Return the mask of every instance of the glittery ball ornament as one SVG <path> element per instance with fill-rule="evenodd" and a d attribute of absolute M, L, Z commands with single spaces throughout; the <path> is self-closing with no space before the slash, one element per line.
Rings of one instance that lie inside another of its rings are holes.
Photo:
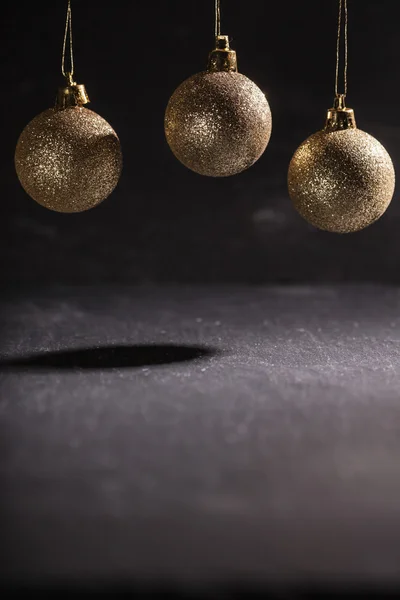
<path fill-rule="evenodd" d="M 309 137 L 298 149 L 294 155 L 290 164 L 288 178 L 289 193 L 295 207 L 302 217 L 317 228 L 335 233 L 349 233 L 361 230 L 378 220 L 387 209 L 392 199 L 395 187 L 395 172 L 391 158 L 383 146 L 373 137 L 357 128 L 353 109 L 346 108 L 343 95 L 337 95 L 333 109 L 329 109 L 325 129 Z"/>
<path fill-rule="evenodd" d="M 83 107 L 89 100 L 84 87 L 71 81 L 69 86 L 60 90 L 55 108 L 46 110 L 31 121 L 21 134 L 16 147 L 15 162 L 18 177 L 25 191 L 38 203 L 51 210 L 64 213 L 82 212 L 98 205 L 110 195 L 118 183 L 122 168 L 122 154 L 118 136 L 109 124 L 96 113 Z"/>
<path fill-rule="evenodd" d="M 263 92 L 248 78 L 237 72 L 237 64 L 236 53 L 229 48 L 228 36 L 217 36 L 216 48 L 210 55 L 208 70 L 194 75 L 181 84 L 173 94 L 167 106 L 165 117 L 165 132 L 168 143 L 176 158 L 190 169 L 202 175 L 216 177 L 223 177 L 238 174 L 253 165 L 265 151 L 271 136 L 272 120 L 269 104 Z"/>

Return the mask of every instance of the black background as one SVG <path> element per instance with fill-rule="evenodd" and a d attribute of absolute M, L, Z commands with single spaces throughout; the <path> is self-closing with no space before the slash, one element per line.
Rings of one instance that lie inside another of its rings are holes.
<path fill-rule="evenodd" d="M 1 224 L 0 255 L 3 282 L 69 283 L 92 282 L 155 283 L 170 282 L 239 283 L 361 281 L 396 282 L 400 278 L 398 236 L 400 212 L 397 193 L 384 218 L 363 232 L 344 237 L 317 231 L 301 219 L 292 208 L 286 188 L 287 167 L 294 150 L 308 135 L 321 128 L 333 97 L 337 12 L 337 0 L 267 2 L 263 0 L 222 2 L 222 28 L 238 52 L 239 70 L 251 78 L 266 92 L 273 112 L 273 136 L 265 154 L 251 170 L 227 179 L 202 178 L 177 163 L 164 139 L 163 114 L 170 95 L 185 78 L 204 68 L 213 45 L 214 17 L 212 0 L 177 0 L 144 2 L 75 0 L 73 8 L 76 78 L 86 85 L 92 101 L 90 107 L 109 121 L 120 136 L 124 154 L 124 172 L 116 192 L 98 208 L 83 214 L 67 215 L 52 213 L 37 205 L 21 190 L 13 166 L 14 148 L 20 132 L 34 116 L 53 104 L 57 87 L 62 84 L 60 65 L 66 2 L 7 2 L 2 19 L 2 97 Z M 398 50 L 398 6 L 391 0 L 350 0 L 350 53 L 348 105 L 354 107 L 359 127 L 377 137 L 387 148 L 396 165 L 400 159 L 397 62 Z"/>

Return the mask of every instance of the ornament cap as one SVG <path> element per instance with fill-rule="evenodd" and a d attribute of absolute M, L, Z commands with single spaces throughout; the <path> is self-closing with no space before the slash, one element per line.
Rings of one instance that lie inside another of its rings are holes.
<path fill-rule="evenodd" d="M 61 110 L 71 107 L 79 107 L 89 103 L 90 100 L 85 87 L 83 84 L 78 84 L 73 81 L 72 75 L 69 72 L 67 75 L 68 86 L 59 88 L 56 103 L 56 109 Z"/>
<path fill-rule="evenodd" d="M 328 110 L 325 128 L 325 132 L 331 132 L 349 129 L 355 129 L 357 128 L 354 110 L 345 106 L 345 94 L 337 94 L 335 98 L 333 107 Z"/>
<path fill-rule="evenodd" d="M 225 35 L 218 35 L 216 38 L 216 42 L 215 49 L 209 54 L 208 71 L 211 72 L 219 72 L 223 71 L 228 72 L 238 72 L 237 63 L 237 57 L 236 52 L 230 48 L 229 37 Z"/>

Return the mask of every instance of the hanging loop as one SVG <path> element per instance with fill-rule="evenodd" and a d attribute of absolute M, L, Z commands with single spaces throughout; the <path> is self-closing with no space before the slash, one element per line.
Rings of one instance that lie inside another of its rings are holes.
<path fill-rule="evenodd" d="M 346 107 L 346 97 L 348 89 L 348 0 L 339 0 L 338 34 L 337 39 L 336 64 L 335 89 L 335 98 L 333 107 L 328 110 L 325 128 L 325 132 L 334 132 L 358 128 L 357 127 L 353 109 Z M 344 26 L 344 58 L 343 81 L 343 93 L 339 92 L 339 84 L 342 32 Z"/>
<path fill-rule="evenodd" d="M 220 0 L 215 0 L 215 37 L 218 38 L 221 34 L 221 15 Z"/>
<path fill-rule="evenodd" d="M 348 0 L 339 0 L 338 34 L 337 37 L 336 66 L 335 89 L 335 94 L 337 98 L 341 96 L 343 100 L 347 96 L 348 86 L 348 76 L 347 78 L 348 70 Z M 340 58 L 341 54 L 342 28 L 344 24 L 344 62 L 343 79 L 344 87 L 343 94 L 339 93 Z M 342 17 L 344 12 L 344 18 Z"/>
<path fill-rule="evenodd" d="M 67 13 L 65 29 L 63 45 L 62 60 L 62 73 L 64 77 L 68 80 L 69 85 L 73 85 L 74 65 L 73 47 L 72 24 L 72 19 L 71 0 L 68 0 Z M 70 64 L 68 69 L 66 68 L 66 64 L 67 44 L 69 43 Z"/>
<path fill-rule="evenodd" d="M 62 59 L 62 73 L 67 81 L 67 86 L 59 89 L 56 102 L 56 110 L 63 110 L 72 107 L 81 107 L 90 102 L 85 86 L 82 84 L 78 84 L 73 80 L 74 72 L 73 39 L 72 32 L 72 23 L 71 0 L 68 0 L 66 21 L 63 46 Z M 67 47 L 69 43 L 69 68 L 66 67 Z"/>
<path fill-rule="evenodd" d="M 211 72 L 219 72 L 223 71 L 228 72 L 237 72 L 237 59 L 236 52 L 230 48 L 229 37 L 225 35 L 221 35 L 221 19 L 220 0 L 215 0 L 215 49 L 209 54 L 208 71 Z"/>

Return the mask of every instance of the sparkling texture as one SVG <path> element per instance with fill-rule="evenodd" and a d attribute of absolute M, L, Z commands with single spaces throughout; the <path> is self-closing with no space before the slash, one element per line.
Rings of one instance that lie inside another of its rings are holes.
<path fill-rule="evenodd" d="M 349 233 L 363 229 L 378 220 L 386 210 L 393 196 L 395 185 L 395 173 L 392 161 L 386 150 L 375 138 L 357 128 L 331 132 L 321 131 L 311 136 L 298 148 L 290 164 L 288 178 L 289 193 L 296 209 L 309 223 L 321 229 L 338 233 Z"/>
<path fill-rule="evenodd" d="M 179 86 L 172 96 L 167 107 L 165 118 L 165 129 L 167 141 L 176 157 L 188 168 L 202 175 L 217 177 L 230 176 L 241 172 L 253 165 L 265 151 L 271 135 L 272 123 L 271 111 L 265 95 L 250 79 L 238 72 L 204 72 L 194 75 Z"/>
<path fill-rule="evenodd" d="M 122 169 L 122 155 L 119 140 L 116 133 L 107 122 L 93 111 L 80 107 L 73 107 L 62 110 L 49 109 L 39 115 L 30 122 L 21 134 L 16 147 L 15 162 L 18 177 L 25 191 L 37 202 L 48 209 L 65 213 L 80 212 L 93 208 L 109 196 L 117 185 Z"/>

